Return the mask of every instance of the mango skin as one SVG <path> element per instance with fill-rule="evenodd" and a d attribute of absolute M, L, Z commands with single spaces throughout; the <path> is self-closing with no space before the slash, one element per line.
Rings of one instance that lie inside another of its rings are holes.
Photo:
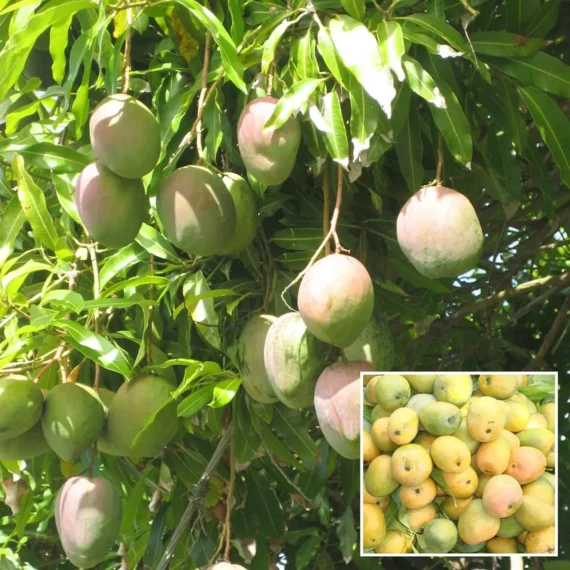
<path fill-rule="evenodd" d="M 74 461 L 90 446 L 96 441 L 105 419 L 105 410 L 99 397 L 93 389 L 81 384 L 65 383 L 57 385 L 49 391 L 45 403 L 45 410 L 41 420 L 44 436 L 51 449 L 61 458 L 70 462 Z"/>
<path fill-rule="evenodd" d="M 486 551 L 490 553 L 514 553 L 518 554 L 519 552 L 518 544 L 515 538 L 503 538 L 497 536 L 487 542 L 486 547 Z"/>
<path fill-rule="evenodd" d="M 267 334 L 264 349 L 264 360 L 266 372 L 274 392 L 281 402 L 293 409 L 304 408 L 313 404 L 316 383 L 325 366 L 330 347 L 309 332 L 299 313 L 288 313 L 278 318 L 271 326 Z"/>
<path fill-rule="evenodd" d="M 162 408 L 148 428 L 135 440 L 149 419 L 169 397 L 174 387 L 169 381 L 159 375 L 143 375 L 131 379 L 127 382 L 123 383 L 112 400 L 107 417 L 107 432 L 110 443 L 121 455 L 135 457 L 153 457 L 159 453 L 175 435 L 180 425 L 176 412 L 176 402 L 172 401 Z"/>
<path fill-rule="evenodd" d="M 345 356 L 350 361 L 365 361 L 371 364 L 375 370 L 390 371 L 394 364 L 395 352 L 394 341 L 390 331 L 384 319 L 373 317 L 368 323 L 355 341 L 344 349 Z"/>
<path fill-rule="evenodd" d="M 414 487 L 402 486 L 399 489 L 399 496 L 402 505 L 409 509 L 414 509 L 421 508 L 433 502 L 436 496 L 437 490 L 437 486 L 433 479 L 429 478 L 419 485 Z"/>
<path fill-rule="evenodd" d="M 240 155 L 248 172 L 260 183 L 269 186 L 281 184 L 289 177 L 294 167 L 301 139 L 301 129 L 299 121 L 291 117 L 280 129 L 264 128 L 279 100 L 271 97 L 262 97 L 250 101 L 244 108 L 239 117 L 237 129 L 237 137 Z"/>
<path fill-rule="evenodd" d="M 240 334 L 238 342 L 238 370 L 245 390 L 253 400 L 266 404 L 274 403 L 279 400 L 272 387 L 265 368 L 264 357 L 264 345 L 270 327 L 278 318 L 270 315 L 256 315 L 249 320 Z"/>
<path fill-rule="evenodd" d="M 461 413 L 457 407 L 450 403 L 438 401 L 427 405 L 423 407 L 420 413 L 420 421 L 423 428 L 430 434 L 440 436 L 453 434 L 460 426 L 462 419 Z"/>
<path fill-rule="evenodd" d="M 516 375 L 492 375 L 484 374 L 479 376 L 479 389 L 484 396 L 493 397 L 500 400 L 506 400 L 515 394 L 519 387 L 519 377 Z"/>
<path fill-rule="evenodd" d="M 435 381 L 438 376 L 437 374 L 405 374 L 404 377 L 408 381 L 410 385 L 416 392 L 423 393 L 432 393 Z"/>
<path fill-rule="evenodd" d="M 371 462 L 365 474 L 365 488 L 370 494 L 376 497 L 385 497 L 390 495 L 401 485 L 394 477 L 392 473 L 391 457 L 387 455 L 380 455 Z"/>
<path fill-rule="evenodd" d="M 511 452 L 508 466 L 505 473 L 513 477 L 522 485 L 532 482 L 543 474 L 546 468 L 546 458 L 542 452 L 532 447 L 521 446 L 521 447 Z"/>
<path fill-rule="evenodd" d="M 526 530 L 530 532 L 534 532 L 543 530 L 553 525 L 555 521 L 555 509 L 554 505 L 550 504 L 535 496 L 529 495 L 524 495 L 519 509 L 514 513 L 516 521 Z"/>
<path fill-rule="evenodd" d="M 505 472 L 508 466 L 511 452 L 511 448 L 507 440 L 500 437 L 498 439 L 488 442 L 482 443 L 477 452 L 476 457 L 476 462 L 477 466 L 483 474 L 492 476 L 501 474 Z"/>
<path fill-rule="evenodd" d="M 298 298 L 299 311 L 309 331 L 319 339 L 332 345 L 343 348 L 352 344 L 363 332 L 372 317 L 374 305 L 374 292 L 371 277 L 363 264 L 354 257 L 335 253 L 318 260 L 304 276 L 299 287 Z"/>
<path fill-rule="evenodd" d="M 432 519 L 425 527 L 423 535 L 428 553 L 445 553 L 450 552 L 457 542 L 458 536 L 458 531 L 456 525 L 450 520 L 443 518 Z"/>
<path fill-rule="evenodd" d="M 49 451 L 50 449 L 43 433 L 41 425 L 41 420 L 38 420 L 32 428 L 25 432 L 11 439 L 0 441 L 0 460 L 9 461 L 29 460 L 39 456 Z"/>
<path fill-rule="evenodd" d="M 438 400 L 434 396 L 430 394 L 425 394 L 420 393 L 412 395 L 406 404 L 406 407 L 414 410 L 418 415 L 421 411 L 427 404 L 434 402 Z"/>
<path fill-rule="evenodd" d="M 478 475 L 470 465 L 465 471 L 458 473 L 451 473 L 441 472 L 446 486 L 450 491 L 453 496 L 457 499 L 465 499 L 474 495 L 479 483 Z"/>
<path fill-rule="evenodd" d="M 222 562 L 214 564 L 211 568 L 207 569 L 209 570 L 246 570 L 243 566 L 226 562 Z"/>
<path fill-rule="evenodd" d="M 396 410 L 390 416 L 388 424 L 388 432 L 391 440 L 398 445 L 402 445 L 410 443 L 417 435 L 419 427 L 419 421 L 418 414 L 411 408 L 404 407 Z"/>
<path fill-rule="evenodd" d="M 556 530 L 554 526 L 551 526 L 547 528 L 539 531 L 528 532 L 525 537 L 524 544 L 526 553 L 531 554 L 553 554 L 556 550 Z"/>
<path fill-rule="evenodd" d="M 397 219 L 397 239 L 402 250 L 413 266 L 424 276 L 435 279 L 447 277 L 455 277 L 475 267 L 480 257 L 484 239 L 482 229 L 472 204 L 464 195 L 452 189 L 441 186 L 423 187 L 411 197 L 402 208 Z"/>
<path fill-rule="evenodd" d="M 0 378 L 0 442 L 9 440 L 23 434 L 32 428 L 37 422 L 42 414 L 44 403 L 42 392 L 36 384 L 29 380 L 22 380 L 8 376 Z"/>
<path fill-rule="evenodd" d="M 114 248 L 121 248 L 133 242 L 138 234 L 147 213 L 147 199 L 142 181 L 137 179 L 128 179 L 120 177 L 108 169 L 101 162 L 97 161 L 91 163 L 84 168 L 77 179 L 75 189 L 75 203 L 82 223 L 92 239 L 107 247 Z"/>
<path fill-rule="evenodd" d="M 391 460 L 393 476 L 399 483 L 406 486 L 415 487 L 421 485 L 430 476 L 433 466 L 432 460 L 425 448 L 417 444 L 405 444 L 393 452 Z"/>
<path fill-rule="evenodd" d="M 521 486 L 513 477 L 506 475 L 498 475 L 491 478 L 488 482 L 483 491 L 482 498 L 483 505 L 487 513 L 498 518 L 506 518 L 516 513 L 522 503 L 523 497 L 523 492 Z"/>
<path fill-rule="evenodd" d="M 471 436 L 478 441 L 483 442 L 491 441 L 498 438 L 506 423 L 506 417 L 507 413 L 506 404 L 493 398 L 484 396 L 473 401 L 470 406 L 467 415 L 467 424 L 468 430 Z"/>
<path fill-rule="evenodd" d="M 400 554 L 412 552 L 412 540 L 410 535 L 403 531 L 391 530 L 387 530 L 386 537 L 379 547 L 375 548 L 375 552 L 381 554 Z"/>
<path fill-rule="evenodd" d="M 374 459 L 382 453 L 376 446 L 369 431 L 365 430 L 362 433 L 363 462 L 370 463 Z"/>
<path fill-rule="evenodd" d="M 376 400 L 382 409 L 391 412 L 405 405 L 409 399 L 411 394 L 411 388 L 407 381 L 403 376 L 395 374 L 387 374 L 382 376 L 376 381 L 375 388 L 375 396 Z"/>
<path fill-rule="evenodd" d="M 371 419 L 372 423 L 373 423 L 379 419 L 384 418 L 389 418 L 390 414 L 392 413 L 388 411 L 383 409 L 379 404 L 376 404 L 373 409 L 371 413 Z"/>
<path fill-rule="evenodd" d="M 555 433 L 556 429 L 556 408 L 555 403 L 551 402 L 546 404 L 542 408 L 541 413 L 546 417 L 547 421 L 547 427 L 551 432 Z"/>
<path fill-rule="evenodd" d="M 463 405 L 468 401 L 472 394 L 473 388 L 473 382 L 471 376 L 466 374 L 440 374 L 437 378 L 434 384 L 434 394 L 438 400 L 451 403 L 459 407 Z"/>
<path fill-rule="evenodd" d="M 515 538 L 519 536 L 524 530 L 518 523 L 514 515 L 509 516 L 501 519 L 500 529 L 497 535 L 502 538 Z"/>
<path fill-rule="evenodd" d="M 402 519 L 407 517 L 410 529 L 414 532 L 425 526 L 437 516 L 437 510 L 433 502 L 423 507 L 415 509 L 407 509 L 402 505 L 399 511 L 399 518 Z"/>
<path fill-rule="evenodd" d="M 98 477 L 89 478 L 81 476 L 68 479 L 58 493 L 55 506 L 55 515 L 57 530 L 64 550 L 68 558 L 75 566 L 86 570 L 92 568 L 104 560 L 118 539 L 122 517 L 122 505 L 120 496 L 108 480 Z"/>
<path fill-rule="evenodd" d="M 360 417 L 361 413 L 360 402 L 361 388 L 360 375 L 362 371 L 373 370 L 372 366 L 365 362 L 336 363 L 326 368 L 319 377 L 316 384 L 314 394 L 314 404 L 319 425 L 327 441 L 340 455 L 349 459 L 358 459 L 360 455 Z"/>
<path fill-rule="evenodd" d="M 235 205 L 232 196 L 220 177 L 205 168 L 197 166 L 185 166 L 174 171 L 163 180 L 157 193 L 156 204 L 158 217 L 163 225 L 165 235 L 170 242 L 185 252 L 198 256 L 222 255 L 228 248 L 237 226 Z"/>
<path fill-rule="evenodd" d="M 506 402 L 508 407 L 507 419 L 505 429 L 511 432 L 519 432 L 523 430 L 527 427 L 530 417 L 530 413 L 525 403 L 507 400 Z"/>
<path fill-rule="evenodd" d="M 471 459 L 471 454 L 466 444 L 462 441 L 452 436 L 441 436 L 436 439 L 431 446 L 430 455 L 435 465 L 443 471 L 451 473 L 459 473 L 463 471 L 469 466 Z"/>
<path fill-rule="evenodd" d="M 480 446 L 482 442 L 479 442 L 471 436 L 468 430 L 466 418 L 463 418 L 461 423 L 457 429 L 452 435 L 456 438 L 461 440 L 464 444 L 465 443 L 471 454 L 475 454 Z M 513 436 L 518 443 L 518 439 L 513 435 Z"/>
<path fill-rule="evenodd" d="M 159 159 L 161 148 L 160 127 L 155 117 L 147 107 L 132 97 L 126 94 L 118 93 L 105 98 L 95 109 L 91 116 L 89 126 L 91 143 L 95 154 L 104 165 L 118 176 L 129 179 L 140 179 L 155 167 Z"/>
<path fill-rule="evenodd" d="M 250 246 L 254 239 L 257 232 L 258 222 L 258 203 L 256 194 L 245 180 L 241 177 L 233 173 L 229 172 L 224 174 L 222 180 L 229 191 L 234 204 L 236 215 L 236 224 L 232 238 L 228 241 L 227 246 L 221 250 L 221 255 L 229 255 L 238 253 L 246 249 Z"/>
<path fill-rule="evenodd" d="M 473 496 L 462 499 L 454 499 L 454 497 L 445 497 L 441 504 L 441 508 L 445 515 L 451 520 L 457 521 L 461 514 L 474 498 Z"/>
<path fill-rule="evenodd" d="M 533 495 L 550 504 L 554 504 L 555 500 L 555 489 L 551 482 L 543 475 L 534 481 L 523 486 L 522 489 L 523 495 Z"/>
<path fill-rule="evenodd" d="M 391 440 L 389 430 L 389 417 L 378 418 L 372 425 L 371 430 L 371 436 L 377 448 L 385 453 L 391 453 L 397 449 L 398 445 Z"/>
<path fill-rule="evenodd" d="M 474 499 L 460 515 L 458 523 L 458 530 L 460 538 L 466 543 L 473 546 L 494 538 L 497 534 L 500 528 L 500 519 L 487 514 L 485 510 L 481 499 Z"/>
<path fill-rule="evenodd" d="M 384 541 L 386 534 L 386 524 L 383 510 L 379 505 L 365 504 L 362 507 L 362 516 L 363 523 L 362 527 L 363 539 L 363 544 L 364 548 L 374 548 L 378 546 Z"/>
<path fill-rule="evenodd" d="M 531 429 L 525 429 L 519 432 L 517 436 L 520 441 L 521 446 L 533 447 L 537 449 L 547 456 L 553 448 L 555 441 L 555 434 L 546 428 L 533 428 Z"/>

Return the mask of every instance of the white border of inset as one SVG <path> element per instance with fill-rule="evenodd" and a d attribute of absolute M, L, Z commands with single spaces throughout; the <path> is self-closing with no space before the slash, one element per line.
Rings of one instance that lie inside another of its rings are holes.
<path fill-rule="evenodd" d="M 555 391 L 554 395 L 556 436 L 554 448 L 555 456 L 555 474 L 556 478 L 555 495 L 555 535 L 556 547 L 554 553 L 540 553 L 540 557 L 557 557 L 559 546 L 559 483 L 558 479 L 559 467 L 558 455 L 559 437 L 559 375 L 556 371 L 520 372 L 489 371 L 374 371 L 365 371 L 360 373 L 360 382 L 363 387 L 364 376 L 392 374 L 408 375 L 413 374 L 439 374 L 443 375 L 458 374 L 468 374 L 474 376 L 478 376 L 482 374 L 512 375 L 519 374 L 527 374 L 535 376 L 542 375 L 555 375 Z M 517 553 L 502 554 L 482 552 L 470 553 L 417 553 L 413 552 L 400 554 L 387 554 L 387 555 L 365 552 L 363 545 L 363 535 L 359 532 L 359 541 L 360 556 L 373 558 L 394 557 L 424 557 L 428 556 L 451 557 L 494 557 L 498 556 L 513 557 L 529 557 L 528 553 Z M 363 528 L 363 516 L 362 501 L 364 481 L 363 440 L 361 436 L 360 441 L 360 486 L 359 509 L 359 530 Z M 364 429 L 364 390 L 360 389 L 360 434 Z"/>

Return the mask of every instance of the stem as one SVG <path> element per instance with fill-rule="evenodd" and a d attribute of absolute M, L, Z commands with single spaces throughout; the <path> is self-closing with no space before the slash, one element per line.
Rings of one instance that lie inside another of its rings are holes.
<path fill-rule="evenodd" d="M 549 350 L 568 315 L 568 311 L 570 307 L 570 295 L 567 296 L 559 310 L 557 315 L 549 331 L 545 336 L 542 344 L 537 352 L 535 357 L 531 363 L 524 370 L 536 370 L 541 364 Z"/>
<path fill-rule="evenodd" d="M 129 89 L 130 85 L 131 52 L 131 35 L 132 13 L 132 9 L 128 8 L 126 12 L 126 31 L 124 55 L 122 70 L 122 93 L 127 93 Z"/>
<path fill-rule="evenodd" d="M 202 119 L 205 99 L 207 91 L 207 79 L 210 56 L 211 35 L 207 33 L 205 43 L 204 61 L 202 70 L 201 81 L 201 89 L 198 102 L 198 114 L 196 130 L 197 136 L 196 141 L 198 154 L 200 159 L 203 159 L 202 125 Z"/>
<path fill-rule="evenodd" d="M 273 82 L 274 79 L 275 65 L 274 61 L 272 61 L 269 68 L 268 72 L 267 81 L 267 96 L 271 96 L 272 94 Z"/>
<path fill-rule="evenodd" d="M 442 182 L 441 176 L 442 178 L 443 160 L 443 139 L 441 133 L 439 133 L 438 140 L 438 151 L 437 160 L 436 181 L 436 185 L 441 186 Z"/>
<path fill-rule="evenodd" d="M 323 188 L 323 197 L 324 201 L 323 208 L 323 233 L 325 236 L 328 234 L 330 227 L 330 198 L 329 194 L 330 178 L 329 162 L 327 160 L 324 167 Z M 330 249 L 330 245 L 327 239 L 325 246 L 325 255 L 329 255 L 331 250 Z"/>
<path fill-rule="evenodd" d="M 286 306 L 293 311 L 294 309 L 289 306 L 284 296 L 286 292 L 298 282 L 310 269 L 330 239 L 334 236 L 337 249 L 336 248 L 337 254 L 342 249 L 340 245 L 336 231 L 337 222 L 340 214 L 340 210 L 342 203 L 342 192 L 343 188 L 342 181 L 342 168 L 339 164 L 338 169 L 338 180 L 336 200 L 335 206 L 331 220 L 329 231 L 308 264 L 287 287 L 285 287 L 281 293 L 281 297 Z"/>
<path fill-rule="evenodd" d="M 99 273 L 96 252 L 96 246 L 95 242 L 91 242 L 87 247 L 91 261 L 93 276 L 93 299 L 96 300 L 100 297 L 100 288 Z M 94 390 L 99 391 L 100 365 L 96 362 L 95 365 Z M 94 331 L 97 335 L 99 332 L 99 309 L 95 308 L 93 313 Z"/>
<path fill-rule="evenodd" d="M 149 305 L 149 322 L 147 331 L 146 342 L 146 353 L 147 366 L 151 367 L 152 363 L 152 342 L 153 328 L 154 308 L 154 304 Z M 151 301 L 154 301 L 155 293 L 155 287 L 151 283 L 149 290 L 149 297 Z M 149 263 L 150 275 L 154 274 L 154 257 L 155 256 L 151 255 Z"/>
<path fill-rule="evenodd" d="M 226 562 L 230 562 L 231 540 L 231 517 L 233 496 L 234 492 L 236 471 L 235 462 L 235 422 L 232 421 L 231 431 L 230 454 L 230 478 L 228 488 L 226 507 L 225 532 L 226 544 L 224 558 Z"/>

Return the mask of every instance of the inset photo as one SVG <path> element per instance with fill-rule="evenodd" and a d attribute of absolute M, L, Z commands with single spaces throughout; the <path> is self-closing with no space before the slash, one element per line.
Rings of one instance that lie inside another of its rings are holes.
<path fill-rule="evenodd" d="M 433 554 L 490 556 L 498 554 L 556 556 L 558 552 L 557 420 L 557 373 L 473 372 L 362 373 L 361 491 L 360 547 L 362 556 L 424 556 Z"/>

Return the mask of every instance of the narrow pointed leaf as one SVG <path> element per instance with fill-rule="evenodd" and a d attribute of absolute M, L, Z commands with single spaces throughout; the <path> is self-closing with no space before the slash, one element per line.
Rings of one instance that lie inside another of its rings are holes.
<path fill-rule="evenodd" d="M 539 11 L 535 14 L 534 18 L 525 25 L 523 32 L 526 36 L 543 38 L 552 30 L 558 21 L 562 0 L 553 0 L 543 3 Z"/>
<path fill-rule="evenodd" d="M 357 162 L 362 152 L 369 149 L 371 137 L 377 129 L 380 110 L 378 105 L 364 90 L 358 81 L 352 78 L 349 91 L 351 107 L 350 128 L 351 139 L 353 146 L 353 153 L 352 160 Z"/>
<path fill-rule="evenodd" d="M 486 55 L 491 55 L 503 57 L 527 57 L 537 52 L 545 46 L 545 41 L 539 38 L 530 38 L 517 34 L 501 31 L 481 31 L 470 34 L 470 38 L 475 52 Z"/>
<path fill-rule="evenodd" d="M 24 213 L 19 200 L 17 196 L 13 196 L 5 207 L 2 216 L 2 222 L 0 225 L 0 268 L 2 267 L 13 251 L 15 242 L 21 229 L 26 221 L 26 217 Z"/>
<path fill-rule="evenodd" d="M 312 29 L 310 27 L 306 34 L 300 38 L 296 45 L 295 61 L 296 65 L 296 69 L 301 79 L 307 79 L 316 77 L 319 71 L 315 55 L 315 40 L 312 33 Z"/>
<path fill-rule="evenodd" d="M 329 70 L 333 75 L 337 82 L 346 89 L 348 88 L 350 76 L 336 50 L 329 30 L 324 27 L 320 27 L 317 37 L 317 44 L 318 50 L 326 65 Z"/>
<path fill-rule="evenodd" d="M 275 57 L 275 52 L 279 42 L 286 31 L 291 24 L 290 20 L 284 20 L 274 29 L 269 37 L 264 44 L 261 66 L 263 73 L 267 73 L 271 64 Z"/>
<path fill-rule="evenodd" d="M 363 18 L 365 10 L 365 0 L 340 0 L 343 8 L 351 17 L 359 21 Z"/>
<path fill-rule="evenodd" d="M 389 66 L 401 83 L 405 78 L 402 66 L 402 57 L 405 53 L 404 39 L 401 26 L 398 22 L 391 20 L 382 20 L 377 28 L 377 35 L 383 64 Z"/>
<path fill-rule="evenodd" d="M 439 108 L 445 108 L 446 104 L 445 99 L 440 90 L 435 83 L 431 75 L 413 58 L 406 56 L 403 61 L 407 83 L 414 92 L 431 104 Z"/>
<path fill-rule="evenodd" d="M 330 132 L 323 133 L 326 147 L 331 157 L 345 168 L 348 168 L 349 156 L 349 146 L 339 98 L 336 91 L 332 91 L 323 97 L 323 105 L 324 109 L 323 116 L 330 129 Z"/>
<path fill-rule="evenodd" d="M 411 193 L 415 193 L 421 186 L 423 182 L 424 172 L 422 161 L 423 147 L 417 114 L 415 110 L 409 114 L 408 119 L 398 138 L 396 146 L 396 152 L 400 169 Z"/>
<path fill-rule="evenodd" d="M 527 24 L 533 20 L 540 10 L 540 0 L 506 0 L 506 29 L 510 32 L 521 32 Z"/>

